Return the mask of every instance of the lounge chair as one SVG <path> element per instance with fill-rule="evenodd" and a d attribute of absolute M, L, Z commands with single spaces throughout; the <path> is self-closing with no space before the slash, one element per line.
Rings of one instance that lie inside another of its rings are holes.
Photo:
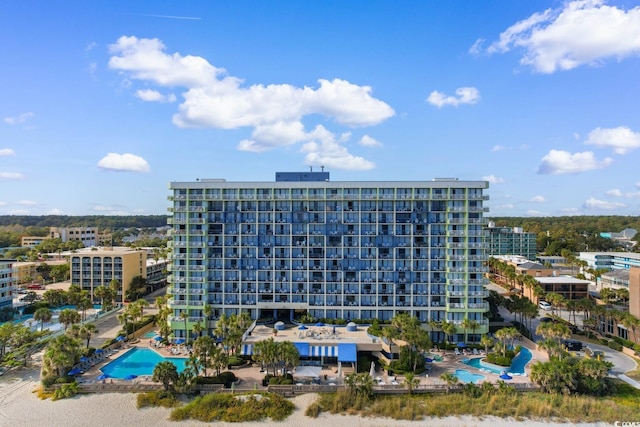
<path fill-rule="evenodd" d="M 456 356 L 460 356 L 461 354 L 459 350 L 457 349 L 459 348 L 455 348 L 455 354 Z"/>
<path fill-rule="evenodd" d="M 477 349 L 475 348 L 473 348 L 472 353 L 473 351 L 473 355 L 479 355 L 479 353 Z"/>

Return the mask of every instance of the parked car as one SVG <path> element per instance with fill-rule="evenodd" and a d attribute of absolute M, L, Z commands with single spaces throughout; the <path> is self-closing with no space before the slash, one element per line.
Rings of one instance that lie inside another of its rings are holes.
<path fill-rule="evenodd" d="M 551 304 L 545 301 L 540 301 L 539 304 L 539 308 L 544 310 L 546 311 L 550 311 L 552 308 Z"/>
<path fill-rule="evenodd" d="M 553 322 L 553 319 L 549 317 L 544 317 L 540 319 L 540 322 L 543 323 Z"/>
<path fill-rule="evenodd" d="M 573 340 L 565 340 L 564 343 L 565 346 L 568 351 L 582 351 L 583 347 L 583 343 L 581 341 Z"/>

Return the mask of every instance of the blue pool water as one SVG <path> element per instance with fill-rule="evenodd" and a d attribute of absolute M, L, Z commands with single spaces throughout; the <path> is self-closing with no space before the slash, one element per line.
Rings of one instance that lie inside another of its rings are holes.
<path fill-rule="evenodd" d="M 460 382 L 465 383 L 473 383 L 475 384 L 486 379 L 485 375 L 476 374 L 472 373 L 467 370 L 463 369 L 457 369 L 454 374 L 458 378 Z"/>
<path fill-rule="evenodd" d="M 156 365 L 163 361 L 169 361 L 176 365 L 178 372 L 182 372 L 185 368 L 185 363 L 188 358 L 166 358 L 152 350 L 144 348 L 136 348 L 129 351 L 122 356 L 101 368 L 102 372 L 114 378 L 124 378 L 130 375 L 135 375 L 139 376 L 148 375 L 153 375 L 153 371 Z"/>
<path fill-rule="evenodd" d="M 148 339 L 153 338 L 158 335 L 155 331 L 149 331 L 143 335 L 143 339 L 144 338 Z"/>
<path fill-rule="evenodd" d="M 468 365 L 474 367 L 478 369 L 485 369 L 492 372 L 496 374 L 500 374 L 504 371 L 519 374 L 524 374 L 526 364 L 532 359 L 532 355 L 531 351 L 524 347 L 522 347 L 520 352 L 512 361 L 511 367 L 507 369 L 505 368 L 499 369 L 491 365 L 487 365 L 482 363 L 482 358 L 476 358 L 470 359 L 465 363 Z"/>

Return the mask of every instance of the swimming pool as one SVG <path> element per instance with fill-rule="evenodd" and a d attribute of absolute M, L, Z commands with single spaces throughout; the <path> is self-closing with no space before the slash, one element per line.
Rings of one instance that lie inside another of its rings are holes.
<path fill-rule="evenodd" d="M 148 339 L 153 338 L 158 335 L 156 332 L 152 330 L 144 334 L 143 337 L 144 338 Z"/>
<path fill-rule="evenodd" d="M 135 348 L 101 368 L 102 373 L 110 375 L 110 377 L 123 379 L 130 375 L 142 376 L 143 375 L 153 375 L 153 371 L 156 365 L 163 361 L 169 361 L 176 365 L 178 372 L 182 372 L 185 368 L 185 363 L 188 358 L 166 358 L 152 350 L 144 348 Z"/>
<path fill-rule="evenodd" d="M 470 371 L 463 369 L 457 369 L 454 374 L 458 378 L 460 382 L 465 383 L 473 383 L 475 384 L 486 379 L 486 376 L 478 374 L 471 373 Z"/>
<path fill-rule="evenodd" d="M 500 374 L 505 371 L 516 374 L 524 374 L 526 365 L 532 358 L 532 354 L 530 350 L 524 347 L 522 347 L 520 352 L 512 361 L 511 367 L 507 368 L 500 368 L 490 364 L 483 363 L 481 358 L 477 358 L 469 359 L 466 364 L 475 368 L 483 370 L 487 370 L 495 374 Z"/>

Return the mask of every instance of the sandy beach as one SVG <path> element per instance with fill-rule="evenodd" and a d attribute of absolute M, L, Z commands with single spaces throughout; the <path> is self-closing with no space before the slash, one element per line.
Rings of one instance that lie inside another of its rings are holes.
<path fill-rule="evenodd" d="M 309 394 L 298 396 L 292 400 L 296 407 L 295 413 L 286 420 L 281 422 L 268 421 L 247 423 L 204 423 L 196 421 L 172 422 L 168 420 L 170 410 L 162 408 L 146 408 L 139 411 L 135 405 L 136 399 L 134 394 L 108 394 L 80 395 L 73 398 L 56 401 L 40 400 L 33 391 L 39 386 L 39 372 L 37 368 L 10 371 L 0 378 L 0 426 L 51 426 L 78 427 L 83 426 L 108 427 L 134 425 L 139 427 L 160 426 L 242 426 L 272 425 L 286 427 L 327 427 L 392 427 L 415 426 L 483 426 L 487 427 L 530 426 L 578 426 L 611 425 L 606 423 L 592 424 L 574 424 L 533 421 L 518 422 L 514 420 L 491 417 L 480 419 L 472 417 L 463 417 L 431 418 L 414 422 L 377 418 L 364 418 L 353 416 L 322 414 L 316 419 L 306 417 L 303 412 L 317 397 L 313 394 Z"/>

